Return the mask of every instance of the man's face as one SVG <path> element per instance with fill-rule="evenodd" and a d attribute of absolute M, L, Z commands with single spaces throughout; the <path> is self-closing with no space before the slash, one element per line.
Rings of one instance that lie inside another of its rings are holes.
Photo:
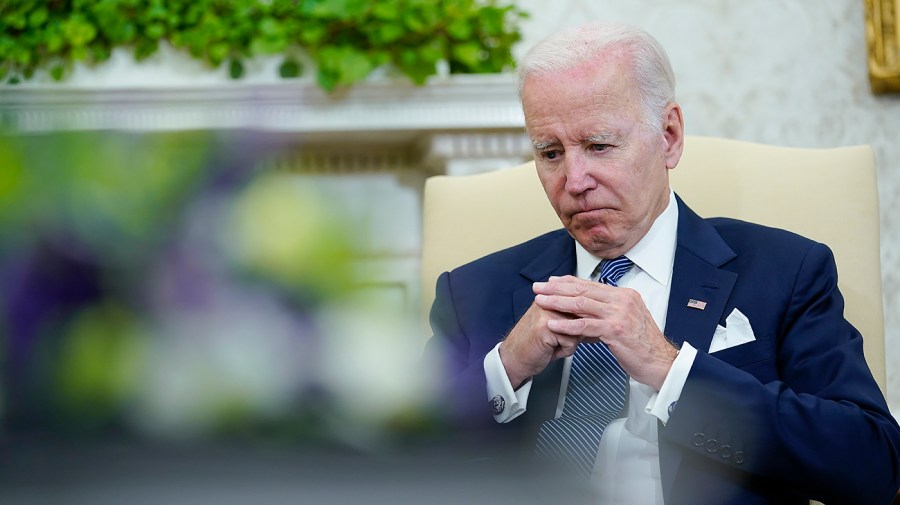
<path fill-rule="evenodd" d="M 680 157 L 682 142 L 681 112 L 674 103 L 650 125 L 642 126 L 639 93 L 624 56 L 613 53 L 600 61 L 587 63 L 569 71 L 527 77 L 522 90 L 522 100 L 527 130 L 533 142 L 537 171 L 547 196 L 568 232 L 589 251 L 600 257 L 613 258 L 625 253 L 643 237 L 667 205 L 669 191 L 667 170 L 674 167 Z"/>

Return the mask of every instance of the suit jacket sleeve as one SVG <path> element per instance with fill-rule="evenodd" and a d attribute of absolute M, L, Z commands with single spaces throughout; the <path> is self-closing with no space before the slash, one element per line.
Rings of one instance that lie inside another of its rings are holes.
<path fill-rule="evenodd" d="M 486 395 L 486 382 L 483 365 L 484 357 L 491 348 L 477 348 L 466 334 L 456 313 L 456 304 L 451 287 L 450 274 L 446 271 L 437 278 L 436 297 L 430 316 L 434 337 L 429 342 L 427 352 L 436 357 L 442 364 L 445 373 L 441 374 L 444 383 L 441 389 L 444 400 L 452 420 L 468 425 L 489 425 L 495 422 L 491 414 Z"/>
<path fill-rule="evenodd" d="M 762 331 L 754 327 L 758 340 L 713 354 L 699 351 L 676 408 L 667 425 L 660 428 L 661 444 L 673 445 L 679 455 L 694 463 L 683 467 L 705 467 L 703 472 L 731 472 L 749 486 L 777 484 L 827 503 L 889 503 L 900 485 L 900 432 L 864 360 L 861 335 L 843 318 L 843 299 L 837 287 L 837 272 L 830 250 L 820 243 L 811 246 L 797 269 L 789 298 L 776 302 L 786 307 L 783 315 L 770 324 L 764 321 Z"/>

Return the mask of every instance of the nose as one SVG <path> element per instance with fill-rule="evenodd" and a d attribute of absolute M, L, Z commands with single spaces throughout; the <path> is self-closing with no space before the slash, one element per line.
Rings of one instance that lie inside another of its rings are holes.
<path fill-rule="evenodd" d="M 591 173 L 590 166 L 582 153 L 577 153 L 566 157 L 566 177 L 565 190 L 572 195 L 579 195 L 598 186 L 598 182 Z"/>

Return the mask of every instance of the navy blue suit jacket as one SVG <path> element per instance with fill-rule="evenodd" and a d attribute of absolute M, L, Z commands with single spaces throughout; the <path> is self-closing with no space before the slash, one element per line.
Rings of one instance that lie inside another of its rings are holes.
<path fill-rule="evenodd" d="M 900 485 L 900 432 L 864 359 L 861 334 L 843 317 L 843 299 L 837 288 L 837 273 L 831 251 L 825 246 L 785 231 L 725 218 L 701 219 L 680 200 L 677 240 L 665 335 L 676 343 L 688 342 L 699 351 L 675 409 L 666 425 L 659 424 L 660 469 L 666 505 L 806 503 L 810 497 L 826 503 L 888 504 Z M 482 358 L 504 337 L 533 302 L 532 282 L 575 272 L 574 240 L 562 229 L 483 258 L 440 276 L 431 317 L 435 336 L 430 345 L 449 359 L 452 404 L 470 429 L 477 426 L 491 430 L 491 437 L 533 446 L 537 425 L 554 415 L 561 378 L 561 359 L 535 377 L 526 413 L 505 426 L 494 422 L 486 395 Z M 757 340 L 711 354 L 707 353 L 715 330 L 736 307 L 749 318 Z M 708 302 L 704 310 L 687 307 L 690 299 Z"/>

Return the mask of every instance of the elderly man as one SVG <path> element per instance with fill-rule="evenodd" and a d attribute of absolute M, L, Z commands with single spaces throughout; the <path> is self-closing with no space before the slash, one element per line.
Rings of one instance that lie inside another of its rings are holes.
<path fill-rule="evenodd" d="M 469 424 L 491 427 L 498 441 L 504 433 L 591 478 L 603 503 L 685 505 L 791 503 L 889 503 L 900 485 L 900 431 L 864 361 L 861 336 L 844 318 L 834 261 L 828 247 L 787 232 L 729 219 L 701 219 L 669 189 L 668 172 L 679 163 L 684 140 L 682 110 L 674 98 L 674 78 L 665 52 L 650 35 L 628 26 L 594 24 L 555 34 L 532 49 L 519 66 L 520 94 L 540 180 L 564 228 L 442 274 L 432 312 L 433 345 L 446 355 L 453 371 L 448 401 Z"/>

